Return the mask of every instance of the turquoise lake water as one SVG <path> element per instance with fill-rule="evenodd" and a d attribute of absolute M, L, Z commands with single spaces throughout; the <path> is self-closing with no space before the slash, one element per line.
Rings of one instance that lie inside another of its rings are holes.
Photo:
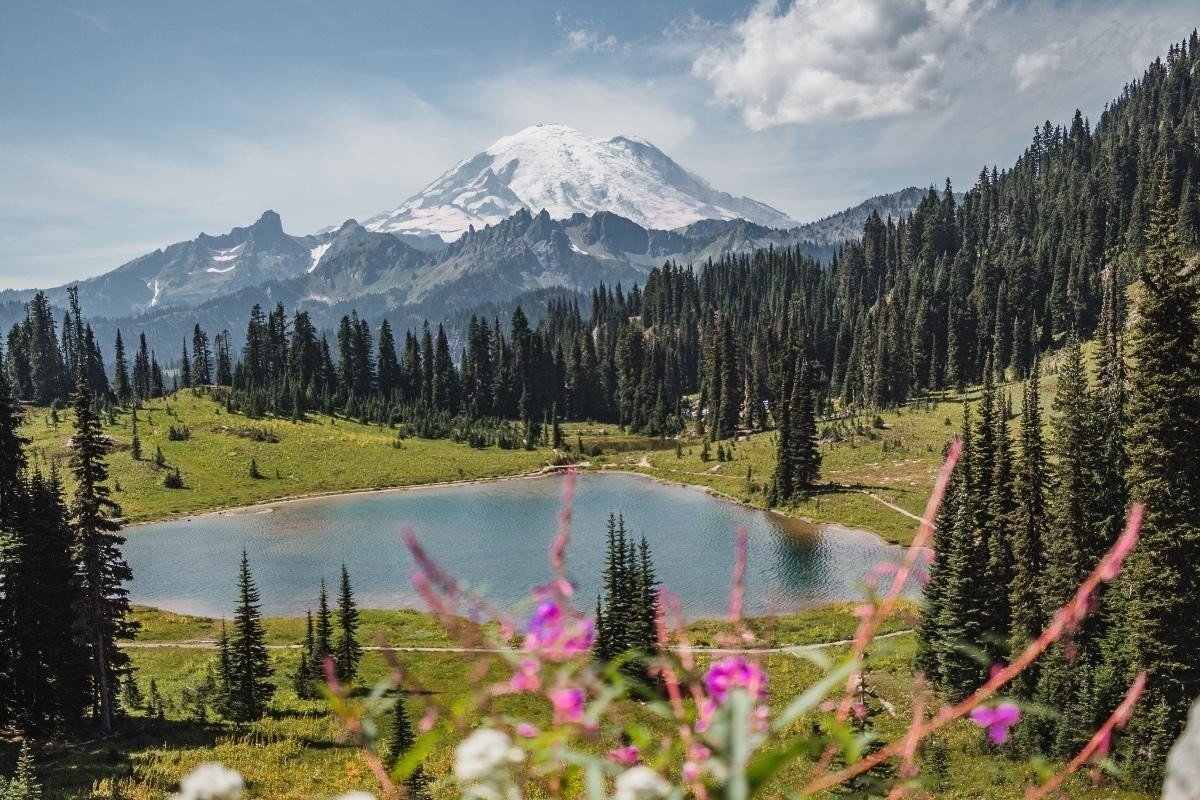
<path fill-rule="evenodd" d="M 291 501 L 140 526 L 128 530 L 125 552 L 135 577 L 130 586 L 132 601 L 187 613 L 228 617 L 234 603 L 236 574 L 242 549 L 246 549 L 267 615 L 301 615 L 314 604 L 322 576 L 334 594 L 342 562 L 347 566 L 361 608 L 423 607 L 409 581 L 414 566 L 398 535 L 403 526 L 411 527 L 429 553 L 459 579 L 503 607 L 513 607 L 552 575 L 546 551 L 555 536 L 565 477 L 549 476 L 532 479 L 366 493 Z M 697 488 L 667 485 L 633 475 L 584 473 L 577 478 L 567 567 L 582 608 L 590 609 L 599 590 L 608 513 L 623 513 L 629 532 L 647 538 L 663 585 L 678 595 L 689 618 L 716 616 L 726 612 L 737 528 L 748 528 L 746 603 L 748 613 L 797 610 L 829 602 L 861 599 L 869 572 L 879 564 L 898 561 L 904 551 L 872 535 L 834 525 L 813 526 L 718 499 Z"/>

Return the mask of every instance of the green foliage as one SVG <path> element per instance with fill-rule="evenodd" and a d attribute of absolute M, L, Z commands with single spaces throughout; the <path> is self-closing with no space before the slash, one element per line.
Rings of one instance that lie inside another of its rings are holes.
<path fill-rule="evenodd" d="M 362 650 L 357 638 L 360 619 L 358 610 L 353 597 L 353 593 L 347 569 L 343 563 L 339 588 L 337 619 L 338 636 L 333 652 L 338 680 L 344 683 L 349 683 L 355 678 L 362 655 Z"/>
<path fill-rule="evenodd" d="M 1146 503 L 1141 539 L 1120 579 L 1109 594 L 1119 597 L 1111 656 L 1117 663 L 1118 686 L 1139 668 L 1148 671 L 1147 691 L 1131 724 L 1127 744 L 1130 765 L 1145 786 L 1155 785 L 1161 777 L 1166 749 L 1182 729 L 1190 702 L 1200 693 L 1200 666 L 1193 654 L 1200 631 L 1200 592 L 1196 591 L 1196 566 L 1200 561 L 1200 393 L 1200 289 L 1195 270 L 1184 267 L 1172 204 L 1174 195 L 1169 164 L 1163 164 L 1157 200 L 1146 235 L 1146 253 L 1139 270 L 1141 288 L 1130 348 L 1127 444 L 1129 464 L 1126 476 L 1130 498 Z"/>
<path fill-rule="evenodd" d="M 232 638 L 223 643 L 222 658 L 223 664 L 221 674 L 224 713 L 233 721 L 244 722 L 262 718 L 276 688 L 267 680 L 273 672 L 267 650 L 259 605 L 259 595 L 250 572 L 247 554 L 243 551 L 238 581 L 239 601 L 234 613 Z"/>
<path fill-rule="evenodd" d="M 23 740 L 15 771 L 11 778 L 6 780 L 0 776 L 0 800 L 40 800 L 43 796 L 42 788 L 37 779 L 35 764 L 32 751 L 28 740 Z"/>
<path fill-rule="evenodd" d="M 647 541 L 642 537 L 638 543 L 627 533 L 623 516 L 610 514 L 608 521 L 607 542 L 603 579 L 604 591 L 602 597 L 597 598 L 596 633 L 593 649 L 596 658 L 605 662 L 624 657 L 623 668 L 634 678 L 644 676 L 645 660 L 659 651 L 655 621 L 658 613 L 658 580 Z"/>
<path fill-rule="evenodd" d="M 396 692 L 393 718 L 388 743 L 388 760 L 392 769 L 396 769 L 401 760 L 410 753 L 416 741 L 410 717 L 407 709 L 403 692 Z M 429 780 L 422 764 L 417 763 L 402 780 L 411 800 L 427 800 L 430 796 Z"/>
<path fill-rule="evenodd" d="M 163 487 L 170 489 L 180 489 L 184 488 L 184 482 L 178 467 L 167 472 L 163 479 Z"/>

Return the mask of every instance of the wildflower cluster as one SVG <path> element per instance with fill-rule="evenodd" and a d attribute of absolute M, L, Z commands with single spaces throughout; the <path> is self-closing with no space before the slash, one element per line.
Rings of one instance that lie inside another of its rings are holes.
<path fill-rule="evenodd" d="M 729 619 L 736 632 L 714 653 L 690 645 L 677 598 L 660 590 L 656 622 L 659 651 L 636 676 L 618 658 L 608 664 L 594 657 L 595 623 L 571 605 L 573 590 L 562 563 L 568 534 L 573 476 L 569 474 L 562 523 L 551 552 L 554 580 L 533 592 L 531 612 L 522 625 L 463 588 L 427 557 L 409 532 L 405 536 L 418 567 L 414 584 L 467 650 L 480 651 L 479 677 L 500 671 L 499 680 L 479 681 L 471 702 L 442 708 L 429 701 L 413 751 L 388 770 L 376 752 L 374 716 L 393 687 L 408 690 L 404 669 L 393 660 L 391 680 L 364 701 L 353 701 L 330 675 L 328 693 L 334 712 L 358 741 L 384 796 L 396 799 L 424 753 L 439 745 L 454 745 L 453 774 L 433 777 L 453 784 L 461 797 L 518 800 L 531 790 L 554 797 L 585 797 L 589 800 L 666 800 L 687 796 L 748 798 L 768 792 L 779 771 L 801 759 L 814 761 L 796 796 L 809 796 L 854 781 L 887 760 L 895 763 L 887 796 L 900 799 L 923 790 L 918 759 L 920 741 L 954 721 L 969 718 L 999 747 L 1022 718 L 1022 709 L 1000 695 L 1006 685 L 1051 645 L 1079 624 L 1098 585 L 1114 577 L 1137 539 L 1141 511 L 1135 507 L 1125 533 L 1040 636 L 965 700 L 927 714 L 925 693 L 917 690 L 908 731 L 892 742 L 871 742 L 854 723 L 863 713 L 864 655 L 884 620 L 893 612 L 931 532 L 933 518 L 959 451 L 952 448 L 908 558 L 893 572 L 889 590 L 860 608 L 858 629 L 845 657 L 836 662 L 799 648 L 790 652 L 814 660 L 824 673 L 813 684 L 768 702 L 769 676 L 761 658 L 767 652 L 741 621 L 746 532 L 738 535 Z M 1145 682 L 1140 675 L 1119 707 L 1078 757 L 1027 795 L 1038 798 L 1054 790 L 1067 775 L 1105 756 L 1113 731 L 1125 724 Z M 499 622 L 498 640 L 481 639 L 484 628 L 463 621 L 485 615 Z"/>

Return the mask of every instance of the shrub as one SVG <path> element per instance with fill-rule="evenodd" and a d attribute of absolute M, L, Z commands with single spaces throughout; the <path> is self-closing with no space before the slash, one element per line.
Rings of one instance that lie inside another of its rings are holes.
<path fill-rule="evenodd" d="M 164 477 L 163 482 L 163 487 L 171 489 L 180 489 L 184 488 L 184 482 L 177 466 L 173 471 L 169 471 Z"/>

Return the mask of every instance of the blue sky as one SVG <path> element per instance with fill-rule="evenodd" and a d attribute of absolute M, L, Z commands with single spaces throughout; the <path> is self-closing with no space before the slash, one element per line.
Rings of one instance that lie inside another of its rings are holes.
<path fill-rule="evenodd" d="M 536 122 L 561 121 L 595 136 L 641 135 L 724 190 L 767 202 L 801 220 L 816 218 L 881 192 L 950 179 L 964 189 L 984 164 L 1010 165 L 1039 120 L 1066 121 L 1077 106 L 1092 118 L 1153 58 L 1200 23 L 1194 2 L 1005 2 L 981 0 L 795 0 L 791 2 L 248 2 L 13 2 L 0 10 L 0 287 L 48 286 L 103 272 L 162 245 L 251 223 L 267 207 L 279 211 L 287 231 L 300 234 L 397 205 L 460 159 L 480 151 L 497 138 Z"/>

